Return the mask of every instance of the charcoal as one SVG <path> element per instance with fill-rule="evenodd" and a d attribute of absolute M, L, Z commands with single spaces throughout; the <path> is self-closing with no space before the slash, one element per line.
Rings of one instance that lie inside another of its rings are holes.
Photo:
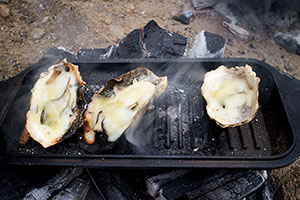
<path fill-rule="evenodd" d="M 246 1 L 238 0 L 232 0 L 227 3 L 227 6 L 230 10 L 242 24 L 246 25 L 246 27 L 255 33 L 260 33 L 262 30 L 262 25 L 260 17 L 264 18 L 263 17 L 267 8 L 267 3 L 263 1 L 259 0 Z M 246 15 L 244 14 L 247 13 Z"/>
<path fill-rule="evenodd" d="M 82 49 L 78 51 L 77 55 L 78 59 L 83 60 L 94 60 L 109 59 L 113 58 L 116 56 L 116 52 L 117 48 L 115 45 L 112 45 L 106 48 L 102 48 L 88 49 Z"/>
<path fill-rule="evenodd" d="M 168 179 L 167 182 L 164 181 L 158 185 L 159 187 L 152 183 L 152 187 L 156 186 L 155 190 L 149 192 L 152 192 L 151 196 L 158 199 L 208 199 L 206 200 L 215 199 L 240 199 L 248 195 L 257 189 L 263 184 L 265 180 L 262 175 L 258 172 L 254 171 L 243 171 L 217 170 L 205 170 L 201 171 L 195 170 L 190 170 L 186 173 L 177 175 L 172 179 Z M 163 180 L 167 180 L 163 177 L 165 174 L 155 176 L 155 179 L 161 178 Z M 173 171 L 168 173 L 168 175 L 174 174 L 178 171 Z M 158 192 L 159 193 L 153 193 L 153 191 Z M 150 178 L 151 181 L 154 177 Z"/>
<path fill-rule="evenodd" d="M 211 53 L 215 53 L 221 49 L 224 48 L 225 42 L 224 38 L 222 36 L 205 31 L 204 34 L 204 35 L 206 39 L 207 48 Z"/>
<path fill-rule="evenodd" d="M 104 48 L 99 48 L 101 49 L 80 49 L 77 53 L 77 57 L 81 60 L 97 60 L 99 59 L 99 55 L 104 54 L 106 52 Z"/>
<path fill-rule="evenodd" d="M 62 190 L 56 195 L 51 199 L 54 200 L 64 200 L 68 199 L 77 200 L 82 200 L 86 199 L 87 193 L 89 189 L 89 181 L 88 177 L 80 178 L 76 177 L 78 178 L 76 178 Z"/>
<path fill-rule="evenodd" d="M 152 20 L 145 26 L 143 30 L 144 32 L 144 40 L 147 52 L 148 52 L 148 57 L 153 58 L 173 58 L 182 57 L 185 51 L 187 43 L 187 39 L 183 36 L 179 34 L 175 33 L 172 33 L 158 26 L 156 22 Z"/>
<path fill-rule="evenodd" d="M 120 58 L 142 58 L 146 57 L 146 52 L 144 48 L 143 41 L 143 37 L 142 30 L 138 29 L 135 29 L 125 37 L 125 39 L 120 43 L 118 48 L 117 51 L 117 57 Z"/>
<path fill-rule="evenodd" d="M 272 177 L 271 176 L 270 171 L 263 171 L 262 173 L 266 180 L 262 187 L 260 188 L 255 192 L 256 196 L 261 197 L 261 200 L 278 200 L 283 199 L 283 197 L 281 193 L 280 193 L 276 183 L 274 181 Z M 251 200 L 248 198 L 246 198 L 246 200 Z"/>
<path fill-rule="evenodd" d="M 55 176 L 51 179 L 43 186 L 39 188 L 35 188 L 29 192 L 25 195 L 24 200 L 46 200 L 56 191 L 58 191 L 64 187 L 74 179 L 74 178 L 79 176 L 82 172 L 82 168 L 64 168 Z"/>
<path fill-rule="evenodd" d="M 221 178 L 217 179 L 213 182 L 201 187 L 194 190 L 186 194 L 189 200 L 198 199 L 201 197 L 201 199 L 213 200 L 236 199 L 241 199 L 245 197 L 259 188 L 263 184 L 265 180 L 260 173 L 256 171 L 241 172 L 235 171 L 237 172 L 232 172 Z M 209 187 L 210 187 L 209 191 L 205 191 Z"/>
<path fill-rule="evenodd" d="M 161 189 L 164 185 L 169 183 L 182 177 L 192 172 L 189 170 L 176 170 L 170 172 L 161 174 L 151 177 L 149 177 L 146 181 L 147 190 L 148 194 L 155 198 L 159 196 L 159 193 Z"/>
<path fill-rule="evenodd" d="M 111 59 L 117 58 L 121 59 L 136 58 L 144 58 L 148 57 L 153 58 L 173 58 L 182 57 L 185 52 L 186 47 L 187 43 L 187 39 L 181 35 L 176 33 L 172 33 L 158 26 L 156 22 L 152 20 L 142 29 L 135 29 L 124 38 L 122 42 L 120 42 L 119 47 L 111 46 L 105 49 L 82 49 L 78 52 L 77 57 L 67 55 L 74 60 L 78 59 L 83 60 Z M 189 18 L 195 13 L 187 10 L 182 13 L 183 17 Z M 56 48 L 52 53 L 57 53 Z"/>
<path fill-rule="evenodd" d="M 194 11 L 189 10 L 185 10 L 178 16 L 173 16 L 172 19 L 180 22 L 183 24 L 188 24 L 186 25 L 190 24 L 191 18 L 195 13 Z"/>
<path fill-rule="evenodd" d="M 214 11 L 226 19 L 226 21 L 223 21 L 222 24 L 224 27 L 228 28 L 229 31 L 236 36 L 244 40 L 247 40 L 250 34 L 249 33 L 247 30 L 238 25 L 239 20 L 240 19 L 236 17 L 228 7 L 225 1 L 222 1 L 216 5 L 214 9 Z"/>
<path fill-rule="evenodd" d="M 22 199 L 28 191 L 32 190 L 35 187 L 41 186 L 45 184 L 45 180 L 52 178 L 59 170 L 53 167 L 51 169 L 45 168 L 38 168 L 30 166 L 31 167 L 23 166 L 11 166 L 13 165 L 7 166 L 1 164 L 0 177 L 0 188 L 1 186 L 0 195 L 1 199 L 9 200 Z M 47 170 L 47 173 L 44 171 Z"/>
<path fill-rule="evenodd" d="M 173 16 L 172 19 L 173 19 L 182 23 L 182 24 L 186 24 L 186 25 L 190 24 L 190 18 L 186 17 L 186 16 L 182 14 L 178 16 Z"/>
<path fill-rule="evenodd" d="M 224 176 L 227 172 L 226 170 L 222 171 L 221 169 L 220 171 L 206 170 L 200 171 L 196 170 L 192 170 L 191 172 L 170 182 L 169 182 L 162 187 L 160 191 L 160 198 L 163 199 L 179 199 L 186 198 L 186 194 L 190 191 L 192 191 L 200 186 L 205 185 Z M 208 192 L 209 190 L 211 188 L 208 188 Z"/>
<path fill-rule="evenodd" d="M 216 34 L 211 33 L 206 31 L 202 31 L 197 34 L 194 42 L 193 45 L 188 54 L 189 57 L 194 58 L 216 58 L 221 57 L 224 51 L 225 47 L 225 39 L 222 37 Z"/>
<path fill-rule="evenodd" d="M 127 170 L 123 171 L 119 170 L 110 171 L 106 170 L 89 170 L 92 179 L 102 199 L 109 200 L 113 200 L 117 199 L 124 200 L 130 200 L 149 199 L 143 194 L 139 191 L 144 189 L 137 177 L 141 175 L 139 173 L 137 170 L 133 171 Z"/>
<path fill-rule="evenodd" d="M 300 37 L 300 32 L 299 30 L 294 32 L 288 33 L 276 32 L 274 36 L 275 42 L 286 49 L 286 51 L 296 54 L 300 55 L 300 42 L 299 35 Z"/>

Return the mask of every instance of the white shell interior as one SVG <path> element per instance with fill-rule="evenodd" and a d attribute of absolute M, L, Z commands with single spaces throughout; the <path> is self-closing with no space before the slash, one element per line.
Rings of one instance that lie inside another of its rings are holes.
<path fill-rule="evenodd" d="M 204 82 L 202 89 L 202 93 L 207 103 L 207 111 L 209 116 L 217 121 L 223 127 L 239 125 L 240 123 L 245 122 L 251 120 L 254 116 L 258 108 L 258 103 L 257 99 L 258 95 L 258 88 L 259 78 L 257 78 L 255 73 L 249 65 L 244 66 L 246 67 L 239 67 L 227 69 L 225 66 L 221 66 L 217 69 L 209 72 L 205 75 Z"/>
<path fill-rule="evenodd" d="M 57 143 L 68 130 L 72 124 L 72 121 L 76 118 L 76 114 L 73 109 L 77 107 L 77 92 L 79 85 L 75 75 L 80 72 L 74 73 L 71 69 L 68 71 L 61 69 L 57 70 L 55 65 L 49 68 L 48 72 L 42 74 L 35 84 L 32 90 L 31 102 L 30 109 L 27 114 L 27 122 L 26 127 L 31 137 L 38 142 L 45 148 Z M 76 65 L 74 69 L 78 70 Z"/>

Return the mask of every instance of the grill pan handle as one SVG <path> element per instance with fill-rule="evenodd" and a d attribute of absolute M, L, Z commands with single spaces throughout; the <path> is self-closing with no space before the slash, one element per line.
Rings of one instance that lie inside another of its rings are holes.
<path fill-rule="evenodd" d="M 299 121 L 300 117 L 300 80 L 295 79 L 277 72 L 276 73 L 272 73 L 274 74 L 278 89 L 279 89 L 282 101 L 289 119 L 291 127 L 295 135 L 294 141 L 295 145 L 295 150 L 294 148 L 293 152 L 294 159 L 300 159 L 300 125 Z"/>

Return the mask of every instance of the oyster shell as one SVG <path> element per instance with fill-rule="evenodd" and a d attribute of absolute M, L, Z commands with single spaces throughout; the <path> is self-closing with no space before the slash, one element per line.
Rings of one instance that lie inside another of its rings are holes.
<path fill-rule="evenodd" d="M 32 95 L 31 94 L 30 108 L 27 114 L 26 126 L 24 132 L 24 133 L 28 132 L 31 138 L 32 138 L 46 148 L 59 142 L 75 133 L 77 128 L 82 125 L 82 119 L 83 109 L 80 105 L 83 100 L 81 96 L 81 90 L 85 83 L 82 79 L 78 70 L 78 66 L 72 64 L 64 59 L 59 63 L 48 68 L 48 72 L 42 73 L 31 91 Z"/>
<path fill-rule="evenodd" d="M 224 66 L 220 66 L 215 70 L 210 71 L 206 73 L 204 78 L 204 82 L 201 88 L 202 94 L 205 99 L 207 103 L 206 109 L 208 114 L 210 118 L 216 121 L 222 128 L 229 127 L 233 127 L 241 125 L 241 124 L 250 122 L 254 118 L 256 113 L 258 109 L 258 97 L 259 93 L 258 89 L 260 80 L 252 70 L 251 66 L 247 65 L 244 67 L 240 67 L 228 68 Z"/>
<path fill-rule="evenodd" d="M 101 132 L 106 134 L 108 142 L 115 142 L 135 120 L 138 114 L 144 112 L 152 99 L 164 92 L 167 86 L 167 77 L 158 77 L 149 70 L 145 68 L 137 68 L 117 78 L 108 81 L 98 92 L 94 94 L 85 115 L 84 134 L 85 141 L 90 144 L 94 143 L 95 139 L 95 132 Z"/>

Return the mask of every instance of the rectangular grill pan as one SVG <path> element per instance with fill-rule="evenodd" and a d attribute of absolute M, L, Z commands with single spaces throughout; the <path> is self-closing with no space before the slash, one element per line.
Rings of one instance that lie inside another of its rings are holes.
<path fill-rule="evenodd" d="M 45 149 L 32 139 L 24 148 L 18 145 L 19 140 L 24 127 L 31 94 L 31 90 L 40 73 L 46 70 L 51 63 L 40 63 L 30 67 L 15 77 L 0 83 L 1 111 L 0 115 L 1 157 L 4 162 L 12 164 L 35 165 L 43 165 L 126 168 L 159 168 L 164 167 L 183 168 L 275 168 L 284 166 L 293 162 L 300 154 L 299 147 L 300 127 L 297 121 L 300 117 L 300 81 L 295 80 L 281 74 L 265 63 L 252 59 L 228 59 L 176 59 L 171 60 L 153 59 L 107 60 L 99 62 L 82 62 L 74 61 L 73 63 L 79 66 L 80 73 L 86 84 L 85 98 L 89 102 L 93 92 L 97 91 L 107 80 L 116 77 L 137 67 L 147 67 L 159 76 L 168 76 L 168 86 L 166 92 L 155 100 L 149 110 L 114 144 L 99 144 L 87 145 L 83 142 L 81 132 L 52 147 Z M 201 94 L 201 87 L 205 73 L 222 65 L 229 67 L 240 66 L 249 64 L 261 80 L 259 90 L 259 109 L 255 118 L 248 124 L 233 128 L 222 129 L 213 121 L 209 119 L 205 108 L 206 104 Z"/>

